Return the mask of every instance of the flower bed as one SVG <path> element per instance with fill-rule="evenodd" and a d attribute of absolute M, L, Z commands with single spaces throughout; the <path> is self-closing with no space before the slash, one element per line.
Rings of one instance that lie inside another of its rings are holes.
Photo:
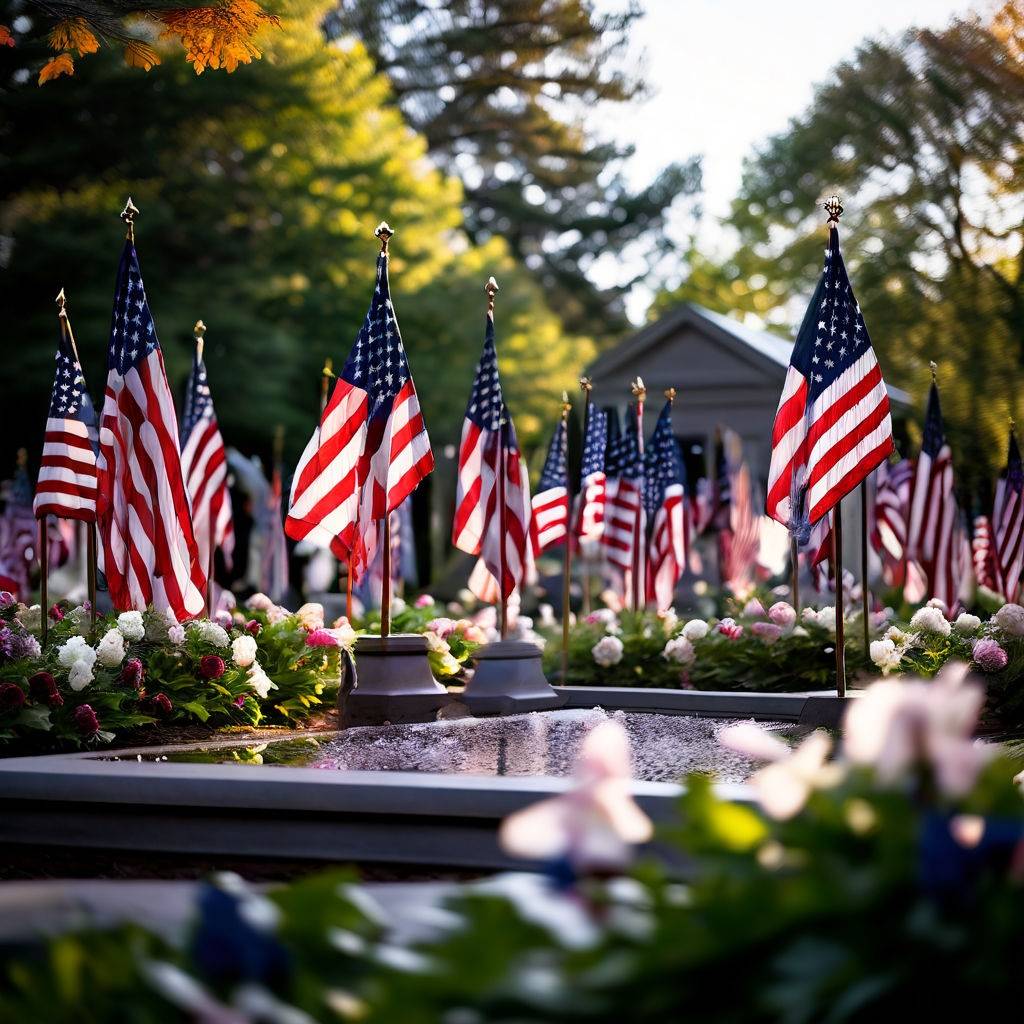
<path fill-rule="evenodd" d="M 320 605 L 306 605 L 293 614 L 257 594 L 245 611 L 218 614 L 217 621 L 199 620 L 181 624 L 153 610 L 100 617 L 91 631 L 88 608 L 57 604 L 49 611 L 49 637 L 44 651 L 39 644 L 42 610 L 17 604 L 9 596 L 0 598 L 0 745 L 13 742 L 38 749 L 51 745 L 98 745 L 110 743 L 121 731 L 159 723 L 207 723 L 218 726 L 298 723 L 335 697 L 339 676 L 339 646 L 352 642 L 352 629 L 325 629 Z"/>
<path fill-rule="evenodd" d="M 662 843 L 683 853 L 694 874 L 685 885 L 653 863 L 629 869 L 630 846 L 651 836 L 651 824 L 631 798 L 621 770 L 629 758 L 612 722 L 598 727 L 587 742 L 577 790 L 517 813 L 502 829 L 506 849 L 544 861 L 546 876 L 536 884 L 488 882 L 449 901 L 446 912 L 420 915 L 414 944 L 399 944 L 377 904 L 345 874 L 332 873 L 259 895 L 231 876 L 202 889 L 188 934 L 173 942 L 137 926 L 67 934 L 20 952 L 10 949 L 0 973 L 0 1019 L 65 1024 L 130 1019 L 159 1024 L 178 1020 L 253 1021 L 473 1022 L 483 1024 L 627 1021 L 644 1024 L 668 1021 L 851 1022 L 914 1019 L 931 1006 L 955 1020 L 1016 999 L 1023 928 L 1021 872 L 1024 849 L 1024 803 L 1012 776 L 1018 765 L 971 740 L 982 693 L 954 672 L 932 683 L 877 683 L 850 709 L 840 758 L 832 758 L 829 737 L 815 732 L 795 750 L 750 725 L 736 727 L 724 736 L 727 744 L 767 763 L 751 780 L 763 811 L 718 799 L 705 776 L 689 778 L 678 825 L 663 830 Z"/>

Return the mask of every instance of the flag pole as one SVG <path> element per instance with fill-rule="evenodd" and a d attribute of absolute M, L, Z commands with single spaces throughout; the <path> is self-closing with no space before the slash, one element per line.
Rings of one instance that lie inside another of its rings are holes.
<path fill-rule="evenodd" d="M 868 578 L 868 535 L 867 525 L 868 513 L 868 480 L 866 476 L 861 485 L 860 489 L 861 507 L 861 560 L 862 606 L 864 650 L 865 657 L 869 657 L 870 647 L 870 624 L 869 620 L 870 600 L 870 594 Z"/>
<path fill-rule="evenodd" d="M 382 553 L 381 612 L 381 637 L 386 638 L 390 635 L 392 583 L 391 574 L 391 545 L 390 512 L 386 507 L 381 533 Z M 388 249 L 389 242 L 394 233 L 386 221 L 382 221 L 376 228 L 374 233 L 381 243 L 380 255 L 387 258 L 389 254 Z M 346 609 L 347 615 L 350 619 L 351 607 L 351 554 L 348 566 L 348 577 L 346 595 L 347 600 Z"/>
<path fill-rule="evenodd" d="M 642 610 L 640 572 L 641 550 L 641 529 L 643 522 L 643 494 L 641 489 L 635 519 L 632 565 L 632 606 L 635 613 Z M 636 400 L 637 438 L 638 456 L 642 463 L 644 452 L 643 427 L 643 414 L 646 389 L 641 377 L 637 377 L 630 387 Z"/>
<path fill-rule="evenodd" d="M 94 518 L 84 523 L 86 536 L 86 574 L 87 596 L 90 606 L 90 628 L 94 630 L 96 622 L 96 587 L 97 571 L 96 524 L 94 511 Z M 60 329 L 66 336 L 76 362 L 80 362 L 77 346 L 66 308 L 66 293 L 62 287 L 56 299 Z"/>
<path fill-rule="evenodd" d="M 580 550 L 580 559 L 582 567 L 582 613 L 587 616 L 591 610 L 591 596 L 590 561 L 581 545 Z M 583 429 L 583 446 L 586 447 L 586 436 L 591 400 L 592 383 L 590 377 L 582 376 L 578 382 L 584 394 Z M 582 486 L 582 470 L 578 500 L 581 503 L 585 501 Z"/>
<path fill-rule="evenodd" d="M 791 594 L 791 602 L 795 610 L 799 613 L 800 609 L 799 578 L 798 544 L 795 537 L 791 535 L 790 540 L 791 576 L 790 584 Z"/>
<path fill-rule="evenodd" d="M 495 473 L 498 484 L 499 561 L 499 587 L 498 622 L 500 639 L 505 640 L 507 636 L 507 598 L 504 591 L 504 585 L 507 569 L 506 534 L 507 524 L 506 489 L 505 428 L 507 424 L 502 406 L 496 450 L 496 458 Z M 493 323 L 494 318 L 495 296 L 500 287 L 492 275 L 485 284 L 485 293 L 487 297 L 487 315 Z"/>
<path fill-rule="evenodd" d="M 572 514 L 567 516 L 563 573 L 562 604 L 562 683 L 566 683 L 568 670 L 570 619 L 572 545 Z M 568 417 L 571 407 L 567 392 L 562 390 L 562 411 L 561 416 L 566 447 L 566 477 L 568 510 L 571 514 L 573 501 L 568 487 Z"/>
<path fill-rule="evenodd" d="M 215 561 L 215 523 L 211 515 L 207 525 L 208 543 L 207 583 L 205 604 L 207 618 L 211 617 L 213 612 Z M 202 362 L 204 353 L 206 325 L 200 318 L 195 324 L 193 328 L 197 364 Z"/>
<path fill-rule="evenodd" d="M 48 551 L 47 516 L 44 514 L 38 518 L 38 528 L 39 560 L 41 577 L 40 582 L 40 601 L 42 616 L 42 630 L 41 643 L 45 647 L 48 635 Z"/>

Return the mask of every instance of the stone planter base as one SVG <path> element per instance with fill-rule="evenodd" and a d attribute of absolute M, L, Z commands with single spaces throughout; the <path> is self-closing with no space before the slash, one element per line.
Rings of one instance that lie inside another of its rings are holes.
<path fill-rule="evenodd" d="M 500 641 L 483 646 L 475 654 L 478 666 L 461 699 L 473 715 L 504 715 L 558 708 L 565 704 L 565 697 L 556 692 L 544 676 L 541 665 L 541 650 L 534 644 L 523 641 Z"/>

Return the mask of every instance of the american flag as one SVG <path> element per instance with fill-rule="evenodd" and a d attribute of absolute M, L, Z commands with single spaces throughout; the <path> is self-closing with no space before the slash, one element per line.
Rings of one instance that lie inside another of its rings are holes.
<path fill-rule="evenodd" d="M 992 545 L 991 524 L 988 516 L 979 515 L 974 518 L 974 530 L 971 542 L 973 572 L 978 586 L 993 592 L 997 591 L 997 586 Z"/>
<path fill-rule="evenodd" d="M 602 544 L 607 562 L 619 575 L 623 583 L 623 593 L 629 593 L 635 540 L 639 526 L 641 541 L 644 537 L 643 506 L 642 502 L 644 469 L 639 450 L 635 408 L 631 406 L 627 414 L 627 428 L 620 432 L 617 414 L 612 413 L 605 461 L 606 489 L 604 530 L 602 536 Z M 639 546 L 642 555 L 644 546 L 641 542 Z"/>
<path fill-rule="evenodd" d="M 567 439 L 568 429 L 567 420 L 564 415 L 559 421 L 552 436 L 536 493 L 532 496 L 532 511 L 531 534 L 534 555 L 537 555 L 566 539 L 568 532 L 569 510 L 570 501 L 568 484 Z"/>
<path fill-rule="evenodd" d="M 220 547 L 226 564 L 230 567 L 234 544 L 234 532 L 231 503 L 228 485 L 228 469 L 225 448 L 215 412 L 200 343 L 197 343 L 187 388 L 181 430 L 181 467 L 190 500 L 193 529 L 203 566 L 210 567 L 212 552 Z"/>
<path fill-rule="evenodd" d="M 954 480 L 951 451 L 946 441 L 937 387 L 933 383 L 930 389 L 922 447 L 917 461 L 910 494 L 907 533 L 907 559 L 919 565 L 925 577 L 930 595 L 943 601 L 951 611 L 956 602 L 960 583 L 963 535 L 960 529 L 960 513 L 954 490 Z"/>
<path fill-rule="evenodd" d="M 711 496 L 706 508 L 703 528 L 709 528 L 721 531 L 728 531 L 730 527 L 732 501 L 731 486 L 731 471 L 726 449 L 726 433 L 732 435 L 731 431 L 723 432 L 723 428 L 717 427 L 715 434 L 713 455 L 714 459 L 714 477 L 711 488 Z M 734 440 L 730 437 L 730 444 Z"/>
<path fill-rule="evenodd" d="M 774 423 L 766 509 L 770 516 L 784 525 L 802 542 L 810 527 L 890 455 L 893 445 L 888 395 L 861 313 L 854 297 L 840 249 L 837 226 L 832 221 L 823 273 L 799 331 Z"/>
<path fill-rule="evenodd" d="M 281 465 L 279 459 L 275 459 L 263 513 L 264 537 L 260 566 L 260 590 L 276 602 L 283 600 L 287 591 L 289 582 L 287 542 L 283 527 L 283 515 L 282 500 L 283 494 Z"/>
<path fill-rule="evenodd" d="M 574 533 L 579 542 L 595 542 L 600 540 L 603 531 L 606 497 L 606 484 L 605 463 L 608 434 L 608 418 L 606 412 L 590 402 L 587 409 L 581 465 L 581 491 Z"/>
<path fill-rule="evenodd" d="M 672 403 L 669 399 L 660 414 L 649 444 L 645 451 L 644 501 L 647 520 L 653 524 L 649 547 L 647 586 L 647 598 L 655 602 L 659 611 L 671 607 L 676 584 L 685 570 L 689 543 L 689 528 L 685 498 L 685 471 L 679 445 L 672 430 Z"/>
<path fill-rule="evenodd" d="M 96 519 L 96 451 L 98 436 L 95 410 L 88 392 L 68 323 L 66 311 L 62 308 L 59 317 L 60 332 L 56 357 L 56 369 L 45 432 L 43 449 L 33 506 L 35 517 L 48 515 L 91 522 Z"/>
<path fill-rule="evenodd" d="M 378 256 L 376 284 L 367 315 L 342 372 L 337 379 L 316 431 L 307 445 L 294 476 L 285 532 L 297 541 L 307 537 L 328 548 L 341 560 L 349 561 L 356 575 L 364 571 L 373 557 L 383 521 L 434 468 L 434 460 L 390 296 L 387 251 Z M 382 224 L 384 238 L 391 232 Z"/>
<path fill-rule="evenodd" d="M 1012 430 L 1009 437 L 1007 467 L 997 483 L 992 518 L 994 537 L 993 555 L 996 589 L 1008 602 L 1016 602 L 1019 596 L 1022 567 L 1024 563 L 1024 468 L 1016 439 Z"/>
<path fill-rule="evenodd" d="M 718 532 L 720 571 L 723 582 L 737 593 L 745 589 L 753 581 L 760 554 L 761 529 L 753 481 L 747 463 L 740 461 L 738 453 L 736 461 L 730 468 L 730 488 L 731 496 L 728 528 Z"/>
<path fill-rule="evenodd" d="M 180 620 L 203 612 L 207 575 L 195 541 L 181 465 L 177 419 L 152 316 L 148 305 L 135 245 L 129 236 L 122 253 L 116 282 L 108 360 L 108 374 L 101 420 L 97 466 L 98 520 L 102 542 L 103 568 L 115 610 L 142 609 L 151 604 L 160 609 L 170 608 Z"/>
<path fill-rule="evenodd" d="M 914 473 L 914 461 L 909 459 L 904 459 L 894 465 L 884 461 L 876 472 L 876 483 L 871 541 L 881 560 L 884 582 L 891 587 L 903 586 L 906 576 L 906 559 L 907 521 L 911 485 Z"/>
<path fill-rule="evenodd" d="M 493 315 L 489 311 L 486 318 L 484 344 L 466 411 L 460 443 L 455 515 L 452 537 L 454 547 L 471 554 L 480 554 L 490 576 L 501 583 L 500 596 L 506 597 L 525 580 L 531 569 L 531 550 L 528 541 L 531 513 L 529 488 L 511 418 L 504 403 L 498 370 Z M 494 597 L 478 572 L 474 572 L 469 586 L 482 601 Z M 499 493 L 502 487 L 498 475 L 504 460 L 504 533 L 500 527 Z M 503 544 L 505 572 L 501 574 Z"/>
<path fill-rule="evenodd" d="M 829 512 L 811 528 L 805 551 L 805 556 L 813 577 L 816 591 L 823 592 L 829 589 L 829 582 L 834 577 L 833 550 L 832 512 Z"/>

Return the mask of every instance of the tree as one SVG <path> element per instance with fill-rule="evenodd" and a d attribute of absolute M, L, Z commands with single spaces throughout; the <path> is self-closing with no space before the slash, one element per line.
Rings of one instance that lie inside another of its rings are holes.
<path fill-rule="evenodd" d="M 590 0 L 456 0 L 443 4 L 420 0 L 341 0 L 326 27 L 335 38 L 352 33 L 365 42 L 381 71 L 390 76 L 396 98 L 409 121 L 425 137 L 432 157 L 448 172 L 463 180 L 466 230 L 477 244 L 497 235 L 506 239 L 514 254 L 531 269 L 570 328 L 608 338 L 626 326 L 622 298 L 638 279 L 648 279 L 671 246 L 662 230 L 669 207 L 679 199 L 695 198 L 700 188 L 700 162 L 694 158 L 665 168 L 647 188 L 631 192 L 621 170 L 632 149 L 598 139 L 584 127 L 582 113 L 601 103 L 629 102 L 642 94 L 642 82 L 618 70 L 631 27 L 641 12 L 635 2 L 616 12 L 598 13 Z M 632 280 L 601 292 L 586 277 L 595 261 L 606 254 L 621 257 L 625 249 L 641 266 Z"/>
<path fill-rule="evenodd" d="M 961 486 L 967 496 L 982 493 L 1004 459 L 1008 414 L 1019 414 L 1024 344 L 1024 227 L 1019 211 L 1024 182 L 1024 71 L 1020 46 L 1020 2 L 1007 5 L 992 24 L 973 16 L 956 19 L 943 31 L 914 31 L 895 41 L 868 40 L 819 87 L 809 108 L 748 160 L 730 221 L 742 238 L 740 249 L 722 268 L 677 290 L 677 299 L 703 288 L 719 295 L 732 274 L 753 292 L 739 305 L 771 321 L 793 324 L 819 272 L 825 235 L 820 200 L 831 191 L 840 191 L 847 206 L 841 231 L 855 289 L 887 378 L 922 398 L 929 382 L 928 360 L 939 362 L 943 402 Z"/>
<path fill-rule="evenodd" d="M 484 280 L 492 272 L 502 280 L 502 316 L 508 331 L 503 365 L 513 397 L 523 401 L 526 441 L 540 431 L 541 394 L 568 385 L 591 350 L 567 337 L 530 278 L 498 240 L 475 250 L 461 237 L 460 186 L 428 163 L 424 141 L 409 130 L 361 44 L 325 47 L 320 25 L 326 6 L 321 0 L 288 0 L 279 30 L 267 38 L 266 58 L 240 75 L 198 79 L 182 62 L 166 63 L 141 77 L 106 51 L 83 63 L 76 78 L 39 90 L 26 73 L 45 40 L 0 52 L 0 246 L 2 306 L 17 343 L 0 348 L 5 397 L 5 463 L 19 442 L 40 451 L 56 335 L 54 296 L 63 285 L 92 394 L 102 395 L 114 273 L 124 230 L 117 215 L 130 193 L 142 212 L 135 228 L 141 263 L 172 382 L 185 380 L 191 356 L 191 326 L 200 316 L 208 325 L 206 360 L 225 439 L 243 450 L 269 454 L 274 427 L 284 423 L 292 461 L 315 423 L 323 357 L 343 360 L 365 315 L 375 271 L 374 225 L 385 216 L 398 231 L 392 245 L 393 294 L 430 431 L 439 444 L 455 437 L 481 342 Z M 517 356 L 529 339 L 542 347 L 535 366 Z M 552 373 L 539 385 L 534 373 L 539 366 Z"/>

